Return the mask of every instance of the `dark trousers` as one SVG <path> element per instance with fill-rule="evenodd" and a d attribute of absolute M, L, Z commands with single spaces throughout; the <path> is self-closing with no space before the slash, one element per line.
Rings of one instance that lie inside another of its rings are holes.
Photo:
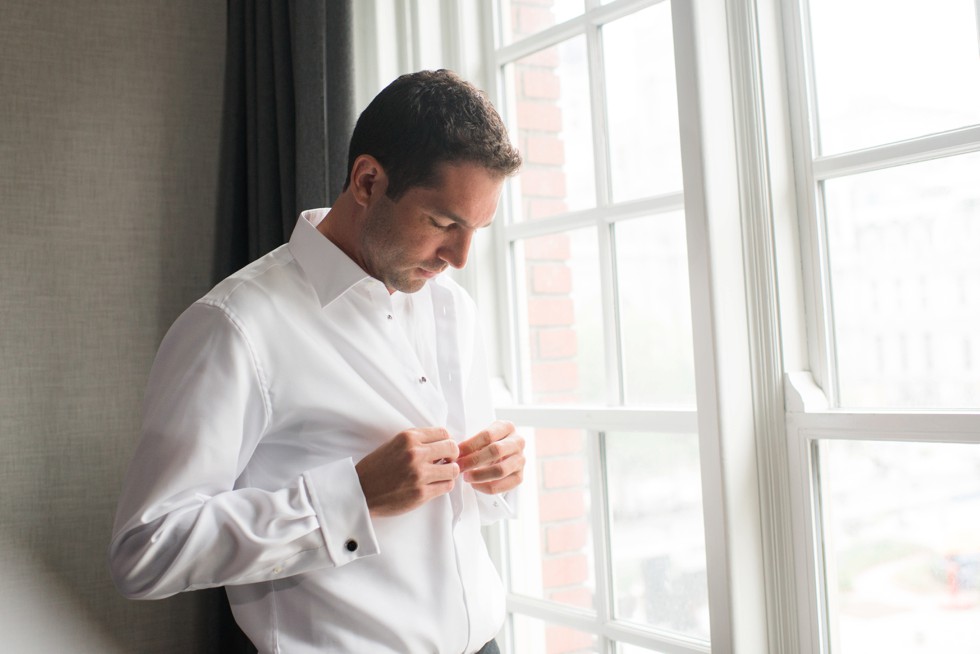
<path fill-rule="evenodd" d="M 491 640 L 478 651 L 477 654 L 500 654 L 500 651 L 497 645 L 495 640 Z"/>

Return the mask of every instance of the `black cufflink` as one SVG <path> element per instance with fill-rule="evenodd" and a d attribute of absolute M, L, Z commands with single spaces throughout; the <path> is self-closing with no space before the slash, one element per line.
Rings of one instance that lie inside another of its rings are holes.
<path fill-rule="evenodd" d="M 345 544 L 345 548 L 350 552 L 356 551 L 358 547 L 358 543 L 352 539 L 348 539 Z"/>

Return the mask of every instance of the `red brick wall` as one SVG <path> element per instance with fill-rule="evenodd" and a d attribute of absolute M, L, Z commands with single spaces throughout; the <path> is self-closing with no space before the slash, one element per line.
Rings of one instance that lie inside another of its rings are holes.
<path fill-rule="evenodd" d="M 537 429 L 534 434 L 539 482 L 539 499 L 542 583 L 544 598 L 581 607 L 593 607 L 592 566 L 585 434 L 579 429 Z M 523 245 L 529 341 L 526 345 L 530 363 L 530 398 L 533 403 L 567 403 L 579 400 L 578 337 L 575 327 L 575 309 L 571 296 L 573 278 L 568 264 L 571 254 L 568 236 L 557 235 L 527 240 Z M 534 220 L 566 212 L 565 146 L 562 139 L 561 84 L 556 71 L 559 61 L 555 49 L 549 49 L 518 61 L 513 72 L 518 144 L 526 161 L 521 174 L 521 220 Z M 551 0 L 510 0 L 513 39 L 540 31 L 554 23 Z M 546 628 L 547 654 L 569 654 L 590 650 L 593 640 L 590 635 L 556 626 Z M 516 551 L 513 556 L 536 555 Z"/>

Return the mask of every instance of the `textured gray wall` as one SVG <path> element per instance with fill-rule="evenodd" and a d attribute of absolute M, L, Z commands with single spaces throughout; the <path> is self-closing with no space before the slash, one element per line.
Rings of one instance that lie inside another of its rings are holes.
<path fill-rule="evenodd" d="M 108 577 L 105 555 L 117 492 L 137 435 L 143 385 L 160 337 L 178 313 L 210 285 L 224 62 L 224 2 L 220 0 L 1 0 L 0 5 L 0 448 L 0 639 L 3 652 L 216 652 L 213 617 L 215 592 L 196 593 L 158 602 L 134 603 L 118 597 Z"/>

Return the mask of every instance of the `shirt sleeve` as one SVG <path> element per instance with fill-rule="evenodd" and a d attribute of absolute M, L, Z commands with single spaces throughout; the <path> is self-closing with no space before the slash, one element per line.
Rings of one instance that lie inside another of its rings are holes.
<path fill-rule="evenodd" d="M 160 598 L 198 588 L 251 583 L 344 564 L 379 551 L 352 460 L 348 459 L 332 462 L 301 474 L 283 489 L 266 490 L 235 485 L 270 421 L 270 401 L 262 381 L 263 371 L 245 334 L 234 317 L 220 307 L 199 303 L 184 312 L 165 337 L 153 365 L 144 402 L 141 438 L 124 483 L 109 550 L 110 571 L 119 590 L 130 598 Z"/>

